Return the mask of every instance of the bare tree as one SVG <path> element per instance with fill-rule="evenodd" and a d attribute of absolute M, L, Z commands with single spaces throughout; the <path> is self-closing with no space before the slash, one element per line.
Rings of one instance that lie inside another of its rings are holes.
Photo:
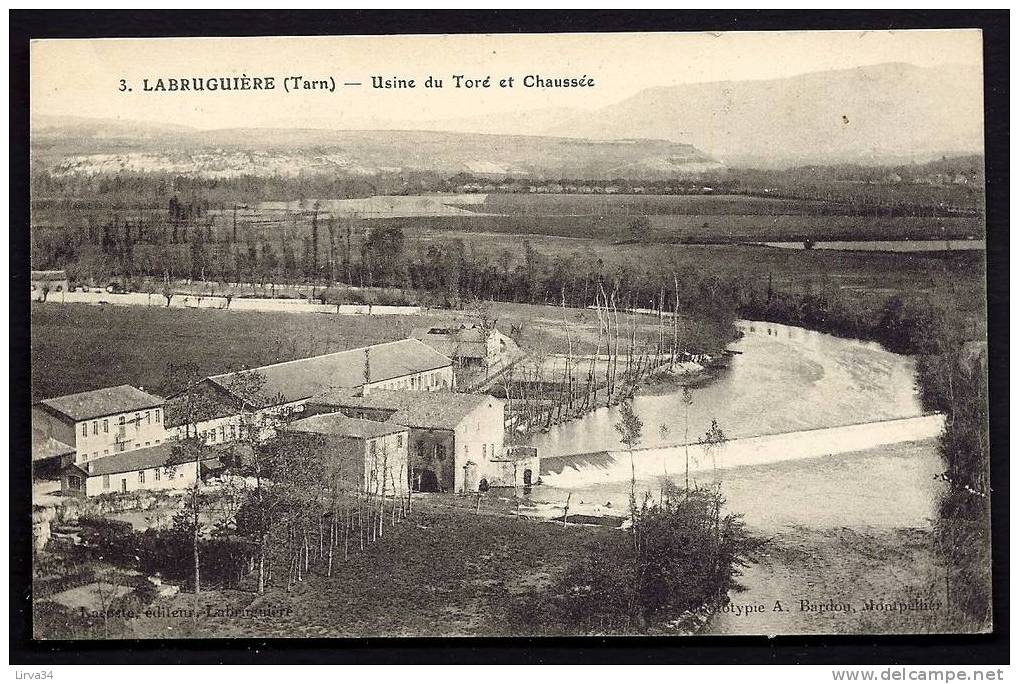
<path fill-rule="evenodd" d="M 685 491 L 689 494 L 689 475 L 690 471 L 689 448 L 689 412 L 693 402 L 693 395 L 691 389 L 687 386 L 683 387 L 681 400 L 684 406 L 684 441 L 685 463 Z"/>
<path fill-rule="evenodd" d="M 193 585 L 196 596 L 201 591 L 200 570 L 200 540 L 202 528 L 200 517 L 201 465 L 209 450 L 203 437 L 199 435 L 199 425 L 216 413 L 216 403 L 203 390 L 203 377 L 198 367 L 194 363 L 170 364 L 166 366 L 164 386 L 171 390 L 172 397 L 168 405 L 171 414 L 163 417 L 185 431 L 171 446 L 174 462 L 194 464 L 195 478 L 189 505 L 191 515 L 193 566 Z"/>

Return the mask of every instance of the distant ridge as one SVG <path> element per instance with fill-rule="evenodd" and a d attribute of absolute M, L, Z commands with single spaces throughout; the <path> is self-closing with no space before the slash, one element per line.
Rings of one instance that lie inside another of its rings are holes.
<path fill-rule="evenodd" d="M 962 66 L 923 68 L 901 63 L 890 63 L 844 70 L 810 73 L 792 77 L 763 81 L 724 81 L 647 89 L 619 103 L 570 118 L 542 129 L 545 134 L 574 135 L 587 138 L 652 137 L 683 141 L 697 146 L 727 165 L 784 167 L 804 164 L 857 162 L 871 165 L 933 160 L 943 155 L 983 153 L 982 73 L 978 68 Z"/>
<path fill-rule="evenodd" d="M 434 131 L 375 130 L 351 131 L 311 129 L 228 129 L 204 131 L 196 129 L 111 120 L 48 120 L 40 118 L 33 129 L 32 148 L 34 163 L 55 173 L 97 173 L 127 171 L 162 171 L 223 177 L 241 175 L 296 175 L 300 173 L 346 173 L 365 174 L 406 170 L 446 174 L 467 173 L 499 177 L 518 176 L 541 178 L 665 178 L 700 173 L 722 167 L 716 161 L 691 145 L 662 140 L 593 140 L 548 136 L 497 135 Z"/>

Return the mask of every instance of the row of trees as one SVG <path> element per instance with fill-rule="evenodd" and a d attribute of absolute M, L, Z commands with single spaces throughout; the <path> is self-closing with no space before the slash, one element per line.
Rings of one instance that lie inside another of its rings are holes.
<path fill-rule="evenodd" d="M 678 277 L 674 277 L 671 292 L 662 287 L 648 309 L 640 309 L 634 293 L 606 289 L 604 283 L 598 283 L 593 306 L 597 322 L 594 344 L 582 343 L 583 327 L 577 320 L 576 311 L 567 306 L 564 290 L 560 300 L 565 353 L 554 357 L 544 345 L 531 350 L 530 360 L 512 366 L 498 378 L 496 389 L 507 401 L 507 409 L 522 433 L 545 429 L 603 405 L 608 406 L 633 395 L 642 382 L 661 371 L 673 371 L 678 363 L 691 359 L 687 326 L 683 318 L 682 299 Z M 724 335 L 718 341 L 719 347 L 731 338 Z M 728 326 L 733 321 L 727 318 L 723 325 Z"/>
<path fill-rule="evenodd" d="M 493 255 L 459 239 L 412 244 L 399 226 L 386 225 L 365 232 L 348 222 L 320 221 L 312 215 L 312 233 L 303 237 L 295 250 L 294 240 L 248 242 L 240 246 L 206 242 L 200 230 L 186 244 L 139 244 L 123 236 L 95 244 L 84 233 L 69 241 L 55 241 L 52 261 L 67 264 L 71 280 L 102 285 L 115 280 L 126 286 L 145 287 L 142 276 L 169 282 L 179 278 L 258 285 L 262 290 L 266 284 L 341 283 L 368 288 L 389 288 L 428 294 L 436 304 L 457 308 L 471 298 L 531 303 L 564 303 L 571 307 L 609 306 L 613 296 L 620 307 L 649 309 L 664 308 L 700 318 L 719 320 L 733 317 L 741 285 L 733 278 L 714 273 L 700 273 L 660 258 L 653 261 L 623 261 L 610 265 L 593 253 L 546 255 L 526 241 L 518 252 L 507 249 Z"/>
<path fill-rule="evenodd" d="M 290 201 L 294 199 L 333 197 L 355 198 L 376 195 L 395 195 L 433 190 L 441 188 L 441 178 L 435 173 L 409 171 L 388 173 L 340 175 L 336 174 L 250 175 L 215 177 L 164 172 L 72 173 L 55 174 L 41 168 L 33 171 L 31 178 L 32 200 L 71 209 L 111 208 L 124 210 L 141 206 L 164 207 L 174 195 L 180 202 L 201 204 L 208 208 L 223 208 L 265 201 Z"/>

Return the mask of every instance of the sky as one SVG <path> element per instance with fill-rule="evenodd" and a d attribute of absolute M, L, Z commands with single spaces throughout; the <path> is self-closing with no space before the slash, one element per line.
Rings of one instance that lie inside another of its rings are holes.
<path fill-rule="evenodd" d="M 184 125 L 203 129 L 256 127 L 370 128 L 384 121 L 431 122 L 552 108 L 593 109 L 618 102 L 646 88 L 710 81 L 774 79 L 799 74 L 899 61 L 924 67 L 952 64 L 981 65 L 980 31 L 917 31 L 887 32 L 772 32 L 410 36 L 34 40 L 31 51 L 31 115 L 77 116 Z M 267 92 L 143 92 L 143 79 L 209 77 L 235 77 L 275 76 L 278 90 Z M 530 73 L 547 77 L 594 78 L 594 87 L 547 90 L 522 87 L 521 80 Z M 336 92 L 283 92 L 282 79 L 287 76 L 335 80 Z M 373 89 L 371 77 L 417 79 L 418 87 L 412 90 Z M 452 76 L 492 77 L 491 88 L 453 88 Z M 429 74 L 443 80 L 442 90 L 421 87 Z M 514 87 L 499 87 L 498 80 L 514 76 Z M 361 86 L 343 86 L 343 82 L 360 82 Z M 129 89 L 121 92 L 121 78 Z"/>

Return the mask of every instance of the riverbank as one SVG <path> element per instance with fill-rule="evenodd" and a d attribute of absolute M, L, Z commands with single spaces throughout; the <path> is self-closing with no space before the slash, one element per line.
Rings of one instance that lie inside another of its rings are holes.
<path fill-rule="evenodd" d="M 947 609 L 943 566 L 939 568 L 934 551 L 934 534 L 927 528 L 848 527 L 819 529 L 795 526 L 773 535 L 758 562 L 745 570 L 740 581 L 748 590 L 732 597 L 731 605 L 715 614 L 702 633 L 715 635 L 896 634 L 941 633 L 952 631 Z"/>

